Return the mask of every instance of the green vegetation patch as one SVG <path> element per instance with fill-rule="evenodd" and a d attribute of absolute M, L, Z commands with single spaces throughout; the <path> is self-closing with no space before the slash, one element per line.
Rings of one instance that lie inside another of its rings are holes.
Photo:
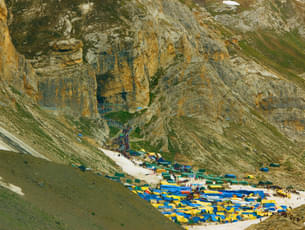
<path fill-rule="evenodd" d="M 109 118 L 116 121 L 120 122 L 124 124 L 126 123 L 133 118 L 134 118 L 135 114 L 130 113 L 126 111 L 117 111 L 119 112 L 114 112 L 108 113 L 104 116 L 107 118 Z"/>
<path fill-rule="evenodd" d="M 43 138 L 43 139 L 47 139 L 48 141 L 52 141 L 52 139 L 40 126 L 38 122 L 28 110 L 21 105 L 17 103 L 16 104 L 16 112 L 15 117 L 17 117 L 23 121 L 21 122 L 23 127 L 21 127 L 28 130 L 32 130 L 32 133 Z"/>
<path fill-rule="evenodd" d="M 144 137 L 142 133 L 140 128 L 138 127 L 136 127 L 131 133 L 130 135 L 131 137 L 142 138 Z"/>
<path fill-rule="evenodd" d="M 110 130 L 109 136 L 112 137 L 113 137 L 121 130 L 118 128 L 110 126 L 109 128 Z"/>
<path fill-rule="evenodd" d="M 291 80 L 304 89 L 305 89 L 305 80 L 297 75 L 305 72 L 305 41 L 296 31 L 279 35 L 274 32 L 270 31 L 261 31 L 258 33 L 249 33 L 246 40 L 242 40 L 239 44 L 242 49 L 242 52 L 251 57 L 253 57 L 259 62 L 272 68 L 276 71 L 280 73 L 289 80 Z"/>
<path fill-rule="evenodd" d="M 83 117 L 80 117 L 79 120 L 73 120 L 73 121 L 76 126 L 80 131 L 83 135 L 92 136 L 94 131 L 95 125 L 94 126 L 94 121 L 91 119 Z"/>
<path fill-rule="evenodd" d="M 21 230 L 39 229 L 52 230 L 62 230 L 66 229 L 61 221 L 56 219 L 52 216 L 34 206 L 29 202 L 24 199 L 18 195 L 0 186 L 0 229 Z"/>

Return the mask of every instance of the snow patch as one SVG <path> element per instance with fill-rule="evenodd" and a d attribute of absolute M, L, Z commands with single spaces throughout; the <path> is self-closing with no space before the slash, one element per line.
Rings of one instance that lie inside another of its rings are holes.
<path fill-rule="evenodd" d="M 13 192 L 19 195 L 24 196 L 24 193 L 23 193 L 21 188 L 15 185 L 2 181 L 2 177 L 0 177 L 0 186 L 1 186 L 12 191 Z"/>
<path fill-rule="evenodd" d="M 223 4 L 231 6 L 239 6 L 240 4 L 238 2 L 234 1 L 223 1 Z"/>
<path fill-rule="evenodd" d="M 2 141 L 0 139 L 0 150 L 13 151 L 9 146 Z"/>
<path fill-rule="evenodd" d="M 159 183 L 161 179 L 159 176 L 155 175 L 153 170 L 146 169 L 138 165 L 137 165 L 133 162 L 125 157 L 120 153 L 100 148 L 100 149 L 103 153 L 114 161 L 117 165 L 121 167 L 124 172 L 138 179 L 144 180 L 145 181 L 151 184 L 157 184 Z"/>
<path fill-rule="evenodd" d="M 0 126 L 0 145 L 1 147 L 1 142 L 4 149 L 6 146 L 7 148 L 8 144 L 10 149 L 14 149 L 18 152 L 25 152 L 31 154 L 32 156 L 42 158 L 46 160 L 50 160 L 48 158 L 39 153 L 31 147 L 18 138 L 8 131 Z M 1 140 L 2 139 L 1 136 L 3 136 L 7 139 L 10 142 L 4 145 L 4 141 Z M 1 126 L 1 121 L 0 124 Z"/>

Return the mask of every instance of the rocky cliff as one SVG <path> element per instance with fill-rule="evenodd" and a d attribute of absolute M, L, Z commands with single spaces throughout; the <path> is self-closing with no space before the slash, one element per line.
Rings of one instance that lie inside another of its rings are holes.
<path fill-rule="evenodd" d="M 225 171 L 254 172 L 261 166 L 273 162 L 281 162 L 285 167 L 283 174 L 275 176 L 280 180 L 283 176 L 304 175 L 301 170 L 303 166 L 304 106 L 305 82 L 303 78 L 305 54 L 304 53 L 304 1 L 252 0 L 240 2 L 240 6 L 226 6 L 220 1 L 137 0 L 111 1 L 58 1 L 8 0 L 9 12 L 9 27 L 16 48 L 31 61 L 36 73 L 38 101 L 41 106 L 68 114 L 96 117 L 99 109 L 129 112 L 129 122 L 137 132 L 132 134 L 132 148 L 145 148 L 152 151 L 162 151 L 165 157 L 209 168 L 213 172 Z M 287 179 L 281 183 L 290 183 Z"/>
<path fill-rule="evenodd" d="M 51 44 L 51 49 L 47 55 L 39 56 L 39 60 L 32 61 L 38 77 L 38 90 L 39 92 L 38 103 L 45 108 L 51 110 L 60 111 L 75 116 L 89 117 L 92 118 L 98 117 L 96 97 L 96 92 L 97 88 L 95 72 L 90 66 L 83 63 L 83 45 L 82 41 L 74 39 L 70 39 L 66 40 L 60 40 Z"/>
<path fill-rule="evenodd" d="M 37 78 L 31 66 L 27 60 L 21 55 L 17 53 L 14 46 L 11 41 L 9 30 L 7 24 L 7 15 L 8 13 L 4 1 L 0 1 L 0 48 L 1 46 L 0 55 L 0 78 L 1 84 L 6 85 L 6 89 L 10 91 L 10 89 L 17 90 L 25 94 L 33 96 L 34 101 L 38 92 L 37 85 Z M 5 96 L 6 92 L 2 88 L 2 95 Z"/>
<path fill-rule="evenodd" d="M 89 66 L 82 63 L 82 42 L 73 40 L 55 42 L 48 56 L 40 57 L 44 60 L 37 64 L 28 60 L 16 50 L 12 42 L 7 23 L 8 13 L 4 1 L 0 0 L 0 7 L 0 123 L 0 148 L 3 149 L 2 143 L 11 150 L 27 153 L 61 163 L 79 163 L 89 165 L 100 170 L 109 172 L 114 169 L 113 163 L 103 156 L 97 148 L 104 142 L 109 129 L 103 120 L 98 119 L 96 103 L 96 86 L 95 73 Z M 63 109 L 65 114 L 70 113 L 63 117 L 63 113 L 57 112 L 58 108 Z M 46 106 L 53 113 L 46 113 L 44 109 Z M 57 111 L 52 110 L 53 105 Z"/>

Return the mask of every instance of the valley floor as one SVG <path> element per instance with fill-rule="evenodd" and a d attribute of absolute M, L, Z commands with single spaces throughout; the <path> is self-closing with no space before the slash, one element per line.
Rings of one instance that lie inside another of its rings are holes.
<path fill-rule="evenodd" d="M 117 165 L 121 167 L 124 172 L 134 177 L 145 181 L 150 184 L 157 184 L 162 180 L 162 176 L 154 173 L 153 170 L 148 169 L 137 165 L 137 161 L 128 159 L 121 154 L 110 150 L 101 149 L 107 156 L 114 160 Z M 300 206 L 305 204 L 305 192 L 298 192 L 299 194 L 292 193 L 290 198 L 281 197 L 275 195 L 275 190 L 263 188 L 255 188 L 251 186 L 241 185 L 231 185 L 228 190 L 235 190 L 262 191 L 266 194 L 268 194 L 268 200 L 274 200 L 277 205 L 282 205 L 286 206 L 290 208 L 296 208 Z M 253 224 L 256 224 L 268 218 L 264 217 L 262 218 L 253 220 L 241 221 L 234 223 L 220 224 L 210 223 L 206 223 L 199 225 L 189 226 L 191 225 L 185 225 L 184 228 L 190 230 L 243 230 L 247 228 Z M 206 183 L 206 179 L 192 179 L 183 185 L 187 186 L 191 186 L 195 184 L 204 186 Z"/>

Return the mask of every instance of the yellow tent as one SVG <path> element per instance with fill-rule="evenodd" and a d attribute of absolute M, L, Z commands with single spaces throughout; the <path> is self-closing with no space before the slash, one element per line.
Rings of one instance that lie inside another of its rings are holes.
<path fill-rule="evenodd" d="M 181 223 L 188 223 L 188 219 L 182 216 L 177 216 L 177 221 Z"/>
<path fill-rule="evenodd" d="M 277 204 L 276 203 L 276 201 L 274 200 L 268 200 L 264 199 L 263 201 L 262 199 L 262 204 L 271 203 Z"/>
<path fill-rule="evenodd" d="M 148 155 L 151 156 L 156 156 L 156 153 L 154 152 L 148 152 Z"/>
<path fill-rule="evenodd" d="M 166 173 L 167 171 L 167 170 L 160 168 L 156 170 L 156 173 Z"/>
<path fill-rule="evenodd" d="M 208 190 L 204 190 L 203 193 L 208 194 L 221 194 L 221 192 L 217 191 Z"/>
<path fill-rule="evenodd" d="M 141 187 L 140 187 L 142 191 L 150 190 L 149 189 L 149 187 L 147 186 L 143 186 Z"/>
<path fill-rule="evenodd" d="M 217 210 L 220 212 L 225 211 L 227 210 L 225 208 L 221 206 L 217 206 Z"/>
<path fill-rule="evenodd" d="M 156 208 L 159 208 L 159 206 L 163 206 L 165 204 L 155 203 L 150 204 Z"/>
<path fill-rule="evenodd" d="M 277 193 L 278 194 L 285 197 L 291 198 L 291 197 L 290 193 L 287 193 L 282 190 L 278 190 L 276 191 Z"/>
<path fill-rule="evenodd" d="M 189 209 L 191 210 L 184 211 L 184 213 L 194 215 L 200 214 L 201 212 L 201 210 L 197 209 Z"/>
<path fill-rule="evenodd" d="M 162 182 L 161 180 L 161 185 L 166 185 L 179 186 L 178 184 L 174 183 L 168 183 L 167 181 L 163 180 Z"/>
<path fill-rule="evenodd" d="M 208 188 L 213 189 L 222 189 L 225 187 L 221 185 L 208 185 Z"/>
<path fill-rule="evenodd" d="M 181 200 L 182 197 L 180 196 L 172 195 L 168 195 L 169 198 L 177 199 L 177 200 Z M 177 202 L 181 203 L 179 201 Z"/>

